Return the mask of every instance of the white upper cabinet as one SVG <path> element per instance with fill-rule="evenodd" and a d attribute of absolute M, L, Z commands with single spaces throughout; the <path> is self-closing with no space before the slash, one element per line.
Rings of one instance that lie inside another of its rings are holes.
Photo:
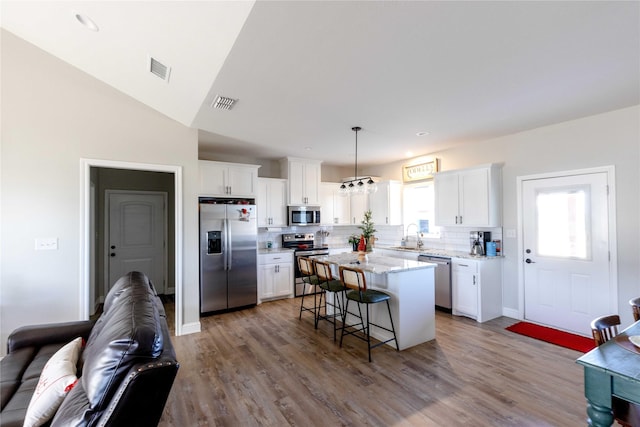
<path fill-rule="evenodd" d="M 201 160 L 199 162 L 200 188 L 200 195 L 204 195 L 228 197 L 256 197 L 257 193 L 258 165 L 241 164 Z"/>
<path fill-rule="evenodd" d="M 282 227 L 287 226 L 286 197 L 287 181 L 283 179 L 263 178 L 258 178 L 258 193 L 257 197 L 258 223 L 258 227 L 269 227 L 267 226 Z"/>
<path fill-rule="evenodd" d="M 383 181 L 377 183 L 377 192 L 369 194 L 369 208 L 372 212 L 372 219 L 375 225 L 403 225 L 402 210 L 402 183 L 399 181 Z"/>
<path fill-rule="evenodd" d="M 472 226 L 495 227 L 501 226 L 501 171 L 498 165 L 488 165 L 475 168 L 437 173 L 434 178 L 435 202 L 435 223 L 439 226 Z"/>
<path fill-rule="evenodd" d="M 293 158 L 289 157 L 281 160 L 281 172 L 282 176 L 288 179 L 288 205 L 320 205 L 320 199 L 321 161 Z"/>
<path fill-rule="evenodd" d="M 350 225 L 350 210 L 349 197 L 340 195 L 338 191 L 341 183 L 329 182 L 320 182 L 320 189 L 321 225 Z"/>
<path fill-rule="evenodd" d="M 360 225 L 364 218 L 364 214 L 369 208 L 369 198 L 367 194 L 363 193 L 355 193 L 349 195 L 350 219 L 350 225 Z"/>

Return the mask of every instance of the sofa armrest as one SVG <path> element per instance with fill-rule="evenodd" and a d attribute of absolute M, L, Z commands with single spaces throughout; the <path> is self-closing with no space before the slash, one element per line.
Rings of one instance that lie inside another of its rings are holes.
<path fill-rule="evenodd" d="M 86 341 L 95 323 L 94 321 L 74 321 L 71 322 L 35 325 L 31 325 L 18 328 L 11 333 L 7 340 L 7 354 L 24 347 L 34 346 L 39 347 L 53 343 L 66 343 L 77 337 L 81 337 Z"/>

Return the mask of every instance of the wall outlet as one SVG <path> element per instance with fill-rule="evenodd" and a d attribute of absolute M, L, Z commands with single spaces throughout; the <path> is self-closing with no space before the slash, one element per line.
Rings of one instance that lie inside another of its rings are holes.
<path fill-rule="evenodd" d="M 35 241 L 35 250 L 57 250 L 58 248 L 58 238 L 36 238 Z"/>
<path fill-rule="evenodd" d="M 517 237 L 516 230 L 514 229 L 506 229 L 505 232 L 505 237 L 508 238 L 515 238 Z"/>

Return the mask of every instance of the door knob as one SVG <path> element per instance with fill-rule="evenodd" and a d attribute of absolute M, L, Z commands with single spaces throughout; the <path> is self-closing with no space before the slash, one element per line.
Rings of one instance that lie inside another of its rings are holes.
<path fill-rule="evenodd" d="M 524 261 L 529 264 L 534 263 L 535 263 L 535 262 L 528 258 Z"/>

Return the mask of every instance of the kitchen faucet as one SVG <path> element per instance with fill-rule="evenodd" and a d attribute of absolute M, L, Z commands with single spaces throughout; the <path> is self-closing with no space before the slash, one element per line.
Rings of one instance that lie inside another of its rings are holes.
<path fill-rule="evenodd" d="M 418 248 L 422 248 L 423 246 L 423 242 L 421 239 L 421 234 L 419 231 L 417 224 L 414 223 L 410 223 L 407 227 L 406 232 L 406 239 L 408 242 L 409 232 L 409 228 L 413 225 L 416 229 L 416 240 L 417 238 L 416 247 Z"/>

